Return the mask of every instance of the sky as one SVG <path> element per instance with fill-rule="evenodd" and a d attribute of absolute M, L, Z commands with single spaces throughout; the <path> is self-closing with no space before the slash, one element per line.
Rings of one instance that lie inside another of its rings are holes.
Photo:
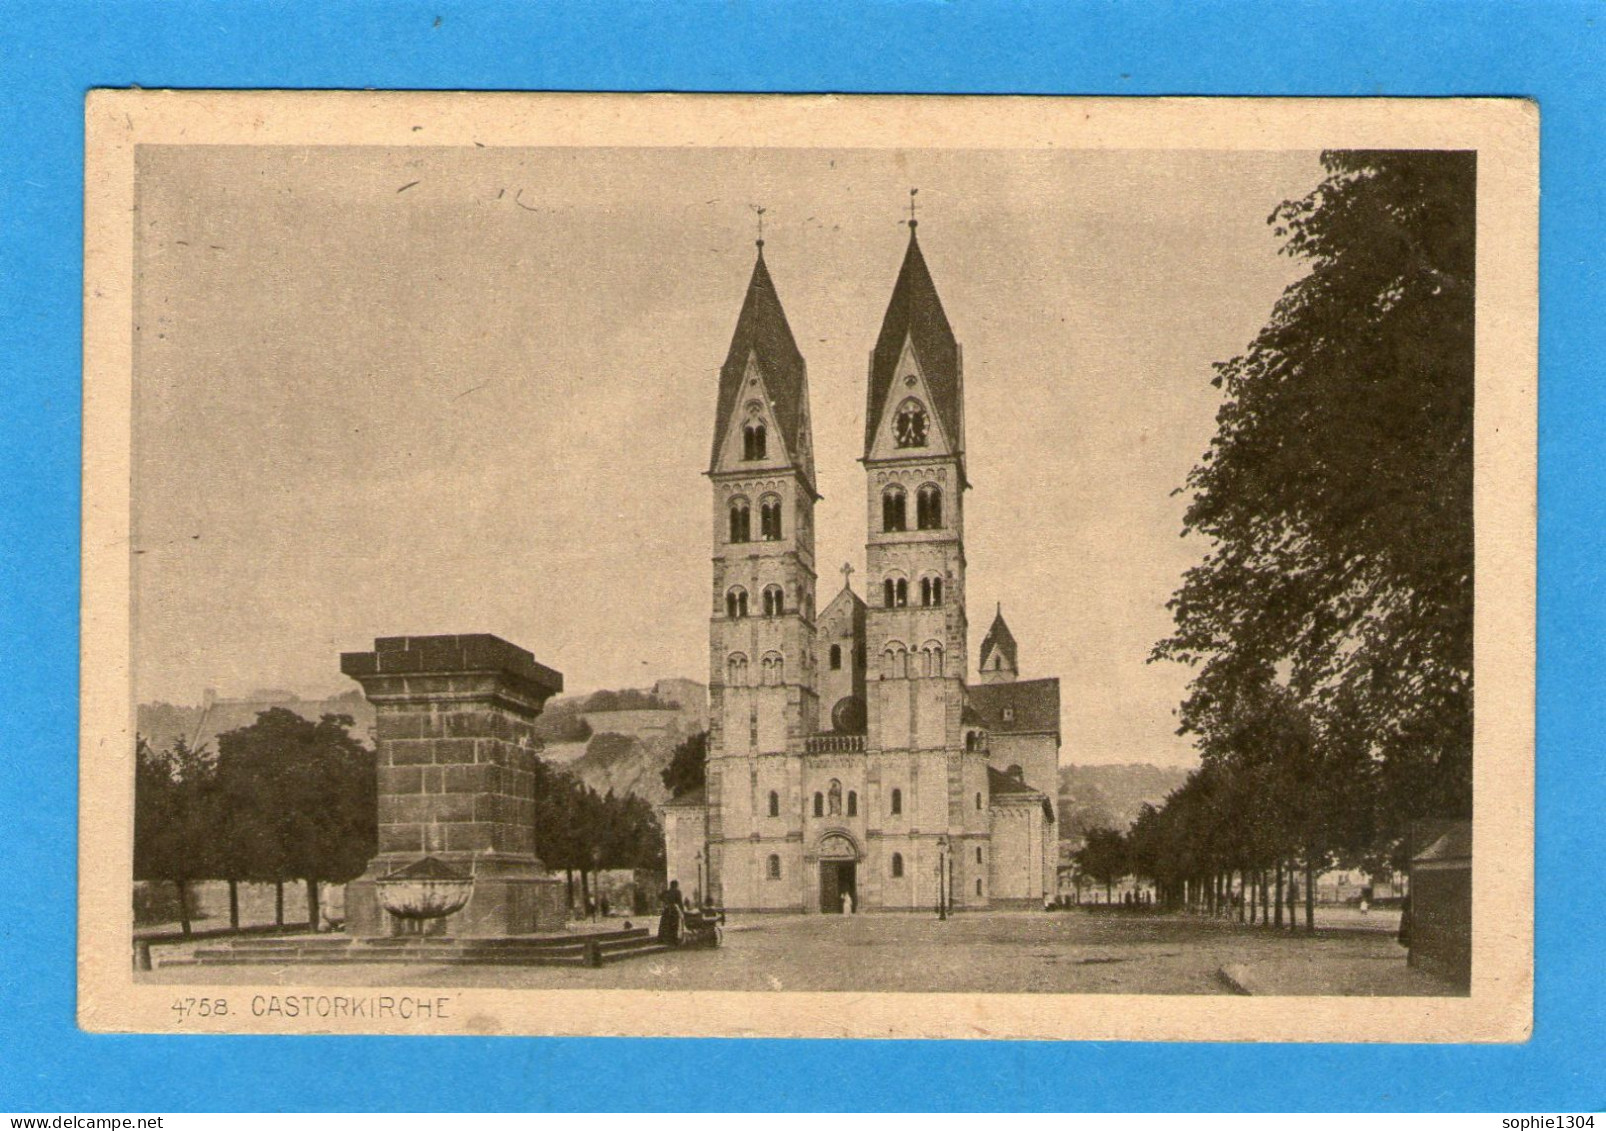
<path fill-rule="evenodd" d="M 1022 678 L 1061 677 L 1063 763 L 1196 762 L 1174 719 L 1189 673 L 1145 658 L 1171 625 L 1164 603 L 1207 547 L 1180 534 L 1186 498 L 1175 493 L 1210 441 L 1219 401 L 1211 366 L 1244 350 L 1302 266 L 1281 254 L 1267 218 L 1280 201 L 1305 195 L 1322 176 L 1315 152 L 1052 150 L 576 149 L 148 146 L 139 149 L 134 420 L 134 651 L 137 700 L 184 703 L 278 687 L 309 696 L 348 690 L 337 656 L 388 635 L 490 631 L 530 650 L 578 692 L 682 676 L 707 681 L 711 506 L 706 470 L 718 377 L 754 260 L 755 204 L 764 206 L 765 258 L 808 367 L 818 480 L 819 607 L 838 591 L 843 561 L 864 575 L 863 419 L 867 362 L 904 251 L 909 187 L 917 186 L 921 245 L 964 354 L 967 444 L 966 550 L 971 663 L 999 602 L 1019 644 Z"/>

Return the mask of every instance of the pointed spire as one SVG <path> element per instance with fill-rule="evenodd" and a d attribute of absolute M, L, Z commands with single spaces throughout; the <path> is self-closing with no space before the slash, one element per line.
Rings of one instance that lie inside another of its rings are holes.
<path fill-rule="evenodd" d="M 798 462 L 800 470 L 812 488 L 813 474 L 808 418 L 806 368 L 765 262 L 763 237 L 756 240 L 756 256 L 750 280 L 726 359 L 721 369 L 716 420 L 709 468 L 718 466 L 720 446 L 744 396 L 743 385 L 750 358 L 756 360 L 787 457 Z"/>
<path fill-rule="evenodd" d="M 871 358 L 866 418 L 865 451 L 871 450 L 906 339 L 910 342 L 934 403 L 932 408 L 951 443 L 962 449 L 962 380 L 958 345 L 922 253 L 917 236 L 917 223 L 911 211 L 908 246 Z"/>
<path fill-rule="evenodd" d="M 1018 672 L 1017 644 L 1002 615 L 1001 602 L 997 606 L 995 618 L 981 645 L 978 668 L 986 674 L 989 658 L 996 649 L 1003 663 L 1002 667 L 1010 673 Z"/>

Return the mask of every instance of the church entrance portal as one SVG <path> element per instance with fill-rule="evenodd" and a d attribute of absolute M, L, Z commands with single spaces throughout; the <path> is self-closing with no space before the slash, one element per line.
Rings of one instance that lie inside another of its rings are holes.
<path fill-rule="evenodd" d="M 856 886 L 856 862 L 820 861 L 820 881 L 821 911 L 830 914 L 841 914 L 845 910 L 843 898 L 844 893 L 850 896 L 852 909 L 857 912 L 859 908 Z"/>

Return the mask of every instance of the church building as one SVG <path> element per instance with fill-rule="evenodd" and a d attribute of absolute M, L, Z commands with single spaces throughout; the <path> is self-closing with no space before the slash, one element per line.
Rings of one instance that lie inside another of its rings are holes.
<path fill-rule="evenodd" d="M 663 808 L 668 874 L 689 895 L 735 911 L 858 912 L 1039 907 L 1054 891 L 1057 845 L 1055 805 L 1060 737 L 1058 679 L 1019 680 L 1018 647 L 999 609 L 978 652 L 978 685 L 970 685 L 964 537 L 965 447 L 962 353 L 928 270 L 911 217 L 907 250 L 869 360 L 863 452 L 867 574 L 864 597 L 852 589 L 850 566 L 836 595 L 816 610 L 815 475 L 806 368 L 764 260 L 762 241 L 720 380 L 710 462 L 713 552 L 709 641 L 710 713 L 706 785 Z"/>

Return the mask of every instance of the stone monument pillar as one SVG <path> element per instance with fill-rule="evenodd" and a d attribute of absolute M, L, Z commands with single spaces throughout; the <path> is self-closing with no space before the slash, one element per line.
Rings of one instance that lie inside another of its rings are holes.
<path fill-rule="evenodd" d="M 534 850 L 534 765 L 540 745 L 532 725 L 548 698 L 562 690 L 562 674 L 537 663 L 530 653 L 490 634 L 378 638 L 373 651 L 341 654 L 341 671 L 357 681 L 376 710 L 379 851 L 362 877 L 346 886 L 346 932 L 358 937 L 401 934 L 402 922 L 381 906 L 377 881 L 430 857 L 474 881 L 467 906 L 445 918 L 444 934 L 454 937 L 497 937 L 562 928 L 566 917 L 561 881 L 547 876 Z"/>

